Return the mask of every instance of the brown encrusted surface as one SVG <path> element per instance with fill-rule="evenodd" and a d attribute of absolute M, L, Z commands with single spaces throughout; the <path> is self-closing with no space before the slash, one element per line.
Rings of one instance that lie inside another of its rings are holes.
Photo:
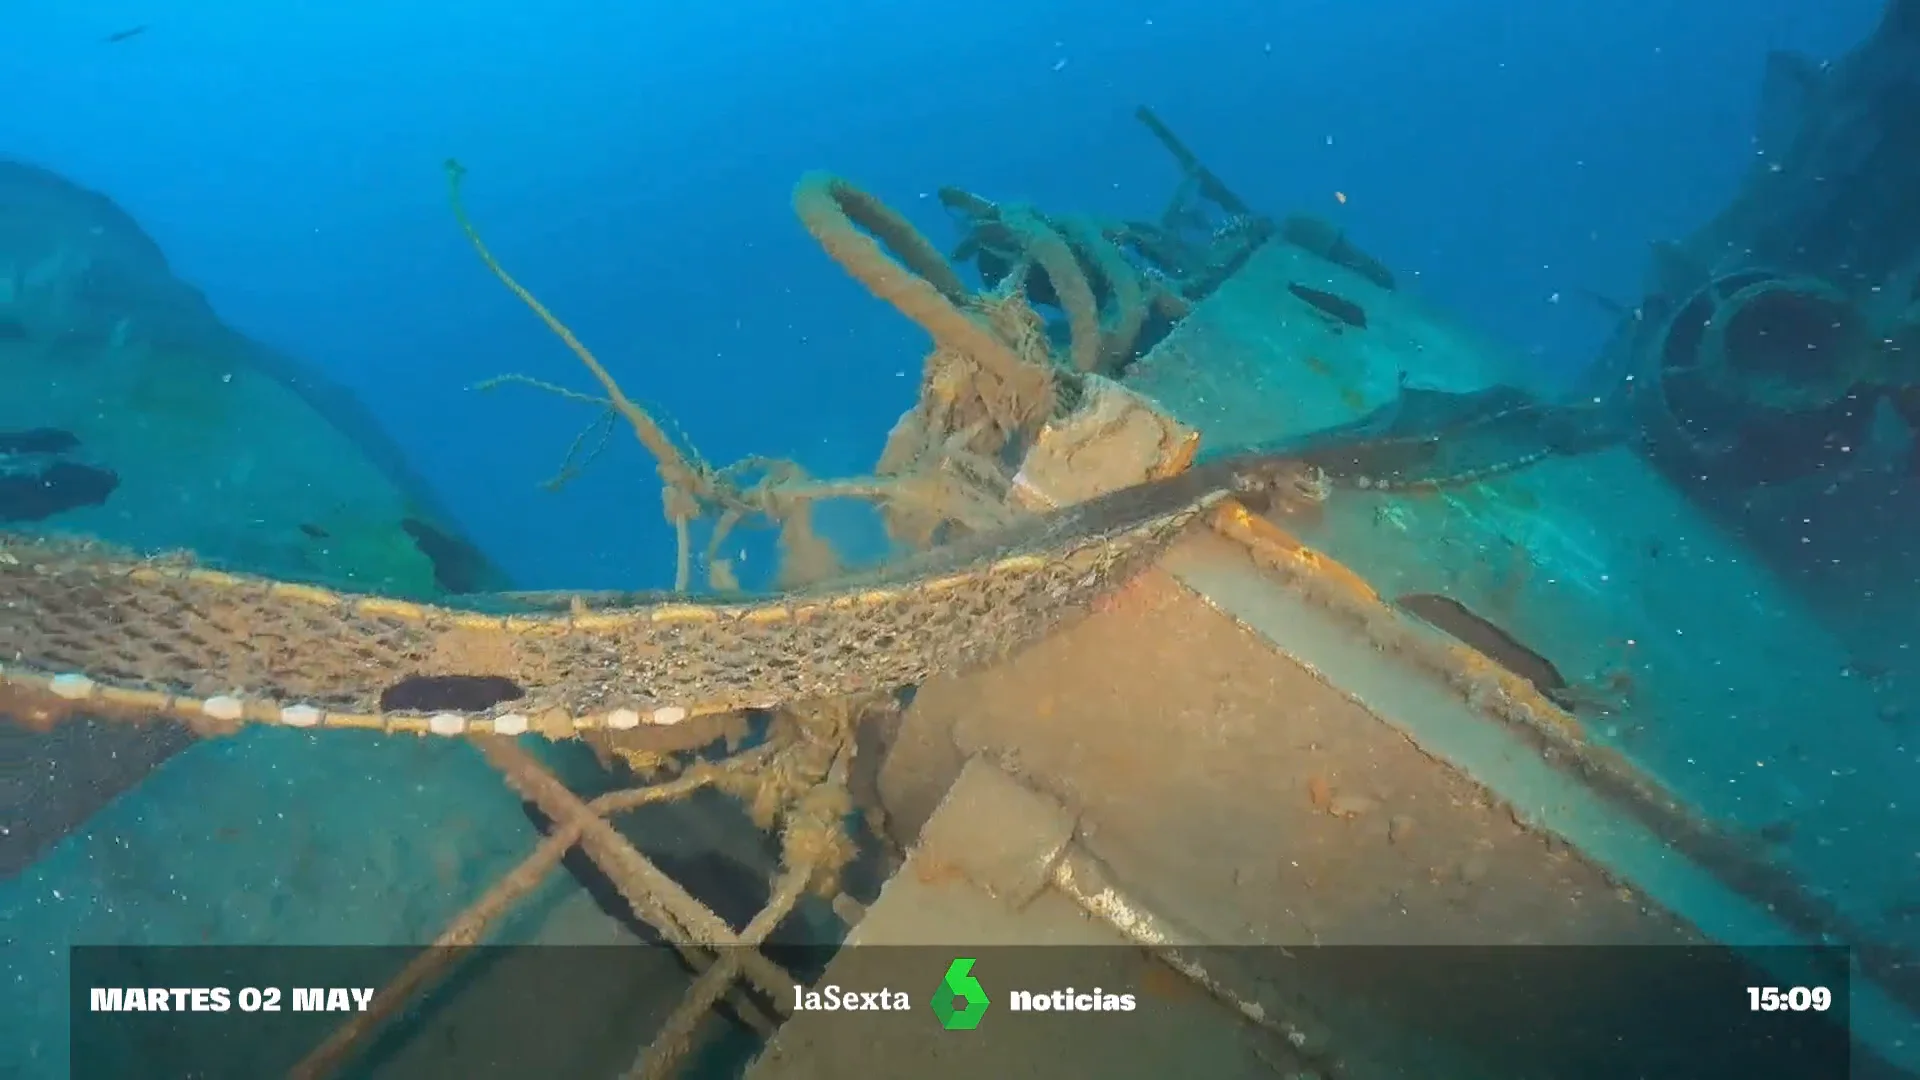
<path fill-rule="evenodd" d="M 1446 767 L 1155 569 L 1102 602 L 1096 614 L 988 672 L 926 684 L 908 715 L 881 779 L 895 828 L 912 831 L 924 815 L 924 793 L 969 753 L 993 754 L 1082 813 L 1084 841 L 1132 886 L 1218 943 L 1641 943 L 1687 941 L 1691 933 L 1555 841 L 1522 827 L 1480 787 Z"/>
<path fill-rule="evenodd" d="M 895 839 L 908 842 L 931 809 L 928 791 L 943 790 L 967 758 L 984 754 L 1078 813 L 1079 842 L 1111 867 L 1119 891 L 1207 945 L 1633 945 L 1705 943 L 1696 930 L 1623 885 L 1556 839 L 1523 826 L 1486 792 L 1156 568 L 1096 604 L 1095 613 L 992 670 L 924 685 L 881 769 L 880 788 Z M 1582 1009 L 1618 1006 L 1607 986 L 1585 996 L 1500 1004 L 1497 1016 L 1475 1000 L 1437 1002 L 1421 1016 L 1399 1016 L 1390 955 L 1357 966 L 1296 967 L 1285 949 L 1211 954 L 1226 981 L 1280 1001 L 1304 1002 L 1339 1035 L 1336 1044 L 1411 1066 L 1366 1075 L 1421 1077 L 1489 1074 L 1435 1068 L 1428 1040 L 1438 1028 L 1469 1043 L 1507 1031 L 1556 1031 Z M 1208 539 L 1196 535 L 1175 545 L 1182 557 Z"/>

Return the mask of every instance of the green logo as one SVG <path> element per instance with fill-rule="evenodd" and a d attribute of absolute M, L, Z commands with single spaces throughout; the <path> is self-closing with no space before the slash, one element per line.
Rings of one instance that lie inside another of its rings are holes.
<path fill-rule="evenodd" d="M 980 984 L 970 973 L 976 961 L 971 958 L 960 958 L 952 961 L 943 978 L 940 988 L 933 997 L 932 1008 L 945 1030 L 964 1031 L 976 1029 L 989 1006 L 989 999 Z"/>

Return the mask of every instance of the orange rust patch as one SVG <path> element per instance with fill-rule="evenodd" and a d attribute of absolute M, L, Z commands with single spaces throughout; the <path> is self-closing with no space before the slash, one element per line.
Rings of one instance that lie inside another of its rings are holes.
<path fill-rule="evenodd" d="M 1346 595 L 1349 600 L 1368 606 L 1385 606 L 1377 592 L 1361 576 L 1344 565 L 1312 548 L 1272 521 L 1252 513 L 1236 500 L 1223 501 L 1211 518 L 1216 531 L 1246 547 L 1256 557 L 1288 571 L 1310 577 Z"/>
<path fill-rule="evenodd" d="M 964 882 L 968 880 L 964 871 L 950 863 L 940 860 L 919 856 L 913 860 L 916 880 L 925 885 L 936 886 L 944 886 Z"/>
<path fill-rule="evenodd" d="M 24 687 L 12 684 L 0 683 L 0 712 L 11 717 L 27 730 L 42 733 L 51 731 L 55 724 L 79 713 L 80 709 L 72 703 L 60 699 L 49 693 L 31 691 Z"/>
<path fill-rule="evenodd" d="M 1530 681 L 1519 676 L 1485 655 L 1466 645 L 1450 643 L 1445 650 L 1442 664 L 1473 679 L 1492 681 L 1505 696 L 1533 720 L 1552 726 L 1576 738 L 1584 740 L 1584 729 L 1579 719 L 1548 698 Z"/>
<path fill-rule="evenodd" d="M 1218 533 L 1246 547 L 1255 561 L 1312 580 L 1359 613 L 1370 609 L 1384 611 L 1397 621 L 1405 621 L 1399 610 L 1386 602 L 1357 572 L 1311 547 L 1269 519 L 1253 514 L 1237 501 L 1229 499 L 1216 508 L 1210 520 Z M 1550 726 L 1578 738 L 1583 737 L 1580 721 L 1544 695 L 1532 684 L 1471 647 L 1451 642 L 1442 647 L 1420 647 L 1421 662 L 1446 674 L 1464 676 L 1475 682 L 1492 682 L 1533 724 Z"/>
<path fill-rule="evenodd" d="M 1333 797 L 1331 785 L 1325 778 L 1319 775 L 1313 775 L 1308 780 L 1306 786 L 1307 795 L 1311 805 L 1317 809 L 1326 809 L 1331 805 Z"/>
<path fill-rule="evenodd" d="M 1167 454 L 1165 461 L 1151 472 L 1149 479 L 1168 478 L 1185 472 L 1191 465 L 1197 454 L 1200 443 L 1199 432 L 1188 431 Z"/>
<path fill-rule="evenodd" d="M 1164 963 L 1156 961 L 1146 962 L 1139 984 L 1140 993 L 1144 996 L 1164 1000 L 1177 1000 L 1194 998 L 1200 996 L 1200 990 L 1194 983 Z"/>

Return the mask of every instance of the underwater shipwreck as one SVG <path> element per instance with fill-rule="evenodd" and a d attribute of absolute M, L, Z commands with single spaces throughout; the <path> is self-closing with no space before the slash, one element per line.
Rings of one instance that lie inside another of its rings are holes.
<path fill-rule="evenodd" d="M 1801 106 L 1721 215 L 1651 253 L 1645 295 L 1602 303 L 1616 330 L 1601 357 L 1563 382 L 1429 307 L 1331 221 L 1255 209 L 1145 107 L 1142 143 L 1170 154 L 1179 183 L 1160 220 L 1108 221 L 940 189 L 954 234 L 935 241 L 848 178 L 802 177 L 793 209 L 830 259 L 930 337 L 918 396 L 867 476 L 814 477 L 787 460 L 706 461 L 491 256 L 448 162 L 452 217 L 507 292 L 557 333 L 554 363 L 491 384 L 578 401 L 585 427 L 564 468 L 629 432 L 650 452 L 678 541 L 670 593 L 524 593 L 463 536 L 350 393 L 227 327 L 111 200 L 26 163 L 0 162 L 0 731 L 9 762 L 0 846 L 9 974 L 5 1038 L 32 1077 L 69 1069 L 69 944 L 399 946 L 368 1011 L 321 1023 L 309 1044 L 228 1047 L 244 1075 L 829 1076 L 933 1056 L 971 1075 L 1027 1076 L 1064 1051 L 1047 1036 L 947 1040 L 932 1021 L 843 1038 L 845 1019 L 796 1009 L 794 986 L 857 985 L 885 946 L 1106 945 L 1095 979 L 1160 995 L 1125 1038 L 1074 1046 L 1077 1075 L 1551 1076 L 1552 1035 L 1603 983 L 1487 1009 L 1392 993 L 1392 975 L 1303 962 L 1307 945 L 1844 945 L 1854 1076 L 1920 1068 L 1920 475 L 1920 142 L 1920 2 L 1894 0 L 1875 34 L 1829 66 L 1777 54 L 1765 74 Z M 622 973 L 557 986 L 535 950 L 467 971 L 465 945 L 653 946 Z M 852 567 L 814 519 L 827 500 L 871 505 L 898 554 Z M 777 531 L 779 591 L 746 592 L 721 552 L 736 529 Z M 100 1061 L 165 1057 L 163 1046 L 100 1047 Z"/>

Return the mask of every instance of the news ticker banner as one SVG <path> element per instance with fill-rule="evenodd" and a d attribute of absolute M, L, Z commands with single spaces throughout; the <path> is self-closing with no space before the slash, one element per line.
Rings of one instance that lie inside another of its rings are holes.
<path fill-rule="evenodd" d="M 1066 947 L 775 947 L 763 950 L 799 980 L 779 992 L 780 1009 L 808 1027 L 808 1052 L 819 1066 L 910 1066 L 931 1042 L 956 1063 L 977 1050 L 1048 1047 L 1064 1076 L 1095 1074 L 1077 1061 L 1148 1062 L 1167 1045 L 1217 1025 L 1248 1045 L 1244 1061 L 1310 1068 L 1354 1055 L 1459 1065 L 1430 1075 L 1708 1077 L 1809 1080 L 1849 1075 L 1848 957 L 1845 949 L 1642 947 L 1294 947 L 1183 949 L 1278 1021 L 1303 1020 L 1298 1041 L 1248 1025 L 1173 971 L 1137 950 Z M 78 1080 L 281 1076 L 341 1024 L 367 1009 L 377 991 L 420 951 L 406 948 L 94 947 L 71 949 L 70 1075 Z M 451 980 L 382 1033 L 374 1057 L 417 1052 L 463 997 L 493 973 L 487 1027 L 536 1029 L 547 1048 L 566 1045 L 560 1017 L 603 1032 L 614 1015 L 637 1047 L 671 1008 L 688 980 L 674 951 L 637 945 L 594 947 L 483 946 L 468 950 Z M 453 1063 L 468 1077 L 523 1075 L 530 1062 L 494 1057 Z"/>

